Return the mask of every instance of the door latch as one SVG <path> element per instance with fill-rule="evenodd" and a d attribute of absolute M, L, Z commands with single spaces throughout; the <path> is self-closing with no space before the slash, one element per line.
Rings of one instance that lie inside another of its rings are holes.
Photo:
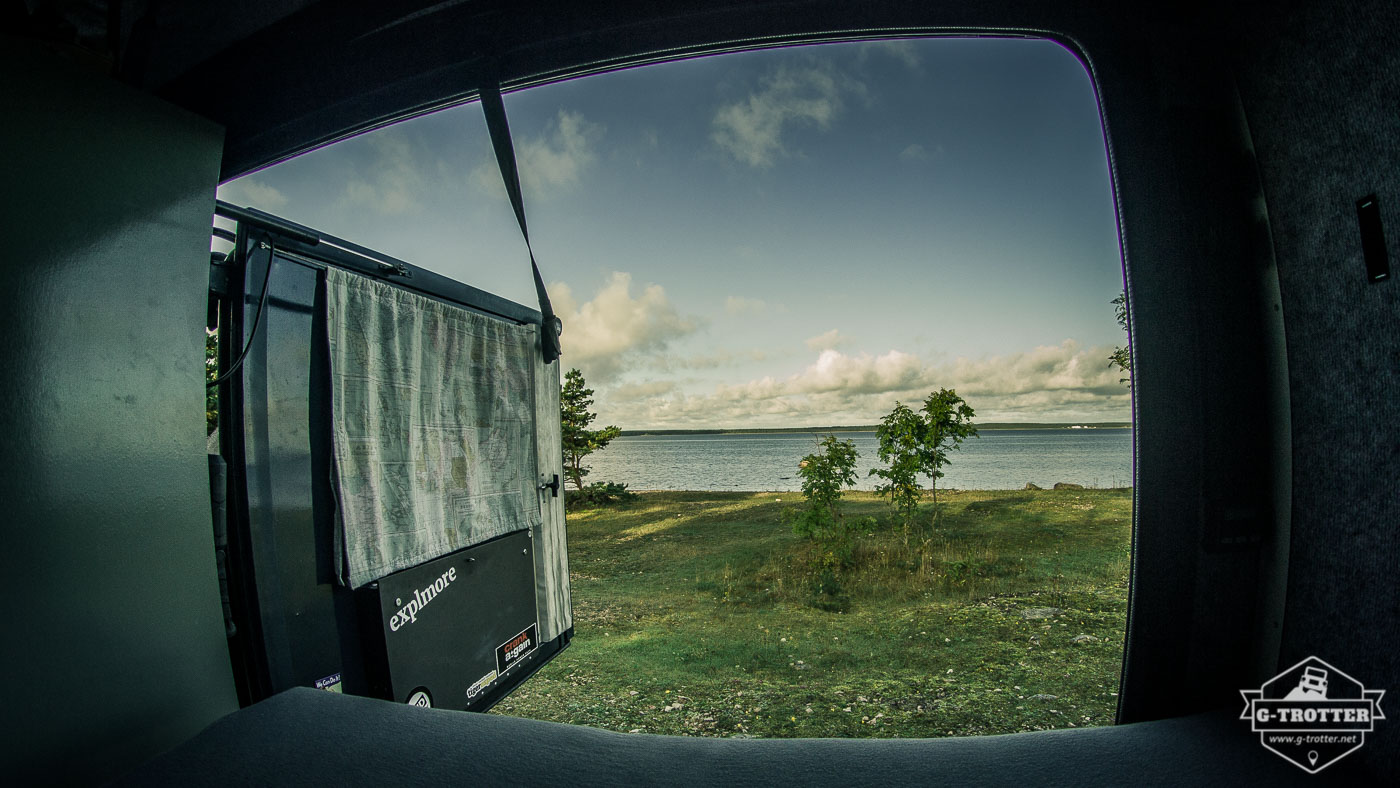
<path fill-rule="evenodd" d="M 560 478 L 558 474 L 553 474 L 550 481 L 541 481 L 537 488 L 541 491 L 548 489 L 551 491 L 552 497 L 558 497 L 560 485 Z"/>

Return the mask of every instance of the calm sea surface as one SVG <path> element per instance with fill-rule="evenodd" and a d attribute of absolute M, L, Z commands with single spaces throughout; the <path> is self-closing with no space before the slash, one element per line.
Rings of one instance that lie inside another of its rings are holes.
<path fill-rule="evenodd" d="M 593 469 L 586 481 L 620 481 L 635 490 L 695 490 L 784 491 L 801 489 L 796 467 L 803 456 L 817 451 L 818 433 L 622 436 L 584 462 Z M 1028 481 L 1047 488 L 1060 481 L 1100 487 L 1124 487 L 1132 484 L 1132 429 L 989 430 L 963 443 L 961 449 L 950 453 L 950 462 L 938 487 L 966 489 L 1022 489 Z M 875 432 L 837 433 L 839 439 L 854 441 L 858 451 L 859 489 L 871 490 L 881 479 L 867 476 L 867 469 L 879 465 Z"/>

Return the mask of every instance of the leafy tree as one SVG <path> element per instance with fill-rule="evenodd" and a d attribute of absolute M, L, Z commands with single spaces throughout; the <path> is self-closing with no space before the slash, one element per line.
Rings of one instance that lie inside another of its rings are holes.
<path fill-rule="evenodd" d="M 597 416 L 588 409 L 593 403 L 593 390 L 586 387 L 582 373 L 577 369 L 571 369 L 566 373 L 564 385 L 561 392 L 561 424 L 563 455 L 566 477 L 579 490 L 583 489 L 583 478 L 590 470 L 581 463 L 585 456 L 603 448 L 621 433 L 617 426 L 609 426 L 599 430 L 587 429 Z"/>
<path fill-rule="evenodd" d="M 206 377 L 206 383 L 210 383 L 218 378 L 218 335 L 217 331 L 206 329 L 205 367 Z M 218 426 L 218 391 L 217 387 L 206 386 L 206 421 L 207 435 L 212 435 Z"/>
<path fill-rule="evenodd" d="M 875 491 L 889 498 L 890 504 L 905 525 L 906 536 L 921 497 L 918 476 L 924 465 L 921 455 L 921 446 L 925 430 L 920 416 L 898 401 L 892 412 L 885 417 L 877 428 L 879 444 L 878 457 L 890 467 L 870 469 L 869 474 L 883 478 L 886 482 L 877 486 Z"/>
<path fill-rule="evenodd" d="M 964 439 L 976 436 L 977 432 L 971 421 L 975 411 L 951 389 L 941 389 L 927 396 L 921 409 L 917 412 L 898 402 L 877 428 L 879 444 L 879 458 L 889 467 L 871 469 L 870 474 L 885 479 L 887 483 L 877 486 L 877 491 L 886 496 L 902 522 L 907 540 L 923 493 L 917 480 L 921 474 L 929 477 L 935 505 L 937 480 L 943 477 L 942 467 L 949 462 L 947 451 L 958 448 Z"/>
<path fill-rule="evenodd" d="M 855 470 L 858 453 L 852 440 L 840 441 L 832 434 L 818 443 L 820 451 L 804 457 L 799 464 L 798 472 L 802 479 L 802 491 L 806 504 L 800 510 L 788 510 L 783 514 L 791 523 L 795 534 L 811 539 L 819 549 L 824 584 L 834 583 L 834 573 L 851 562 L 853 551 L 851 535 L 857 529 L 869 525 L 868 520 L 848 521 L 842 513 L 843 490 L 855 486 L 857 478 Z"/>
<path fill-rule="evenodd" d="M 807 455 L 800 461 L 798 471 L 802 481 L 801 489 L 807 505 L 792 517 L 794 533 L 820 541 L 822 536 L 839 528 L 843 520 L 841 509 L 843 489 L 854 487 L 856 482 L 855 465 L 858 453 L 852 440 L 838 441 L 834 435 L 830 435 L 818 443 L 821 452 Z"/>
<path fill-rule="evenodd" d="M 1129 376 L 1120 379 L 1120 383 L 1131 383 L 1132 361 L 1129 348 L 1126 346 L 1116 348 L 1108 358 L 1111 366 L 1116 366 L 1123 372 Z M 1126 292 L 1124 291 L 1110 302 L 1115 306 L 1115 315 L 1118 323 L 1125 334 L 1129 334 L 1126 306 Z"/>

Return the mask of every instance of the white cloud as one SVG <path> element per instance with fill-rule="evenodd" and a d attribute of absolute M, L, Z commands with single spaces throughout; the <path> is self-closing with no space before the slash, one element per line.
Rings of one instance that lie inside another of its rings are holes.
<path fill-rule="evenodd" d="M 899 61 L 912 70 L 916 70 L 920 67 L 921 63 L 914 41 L 904 39 L 900 40 L 887 40 L 870 42 L 862 45 L 860 55 L 862 59 L 866 59 L 872 54 L 880 54 L 891 57 Z"/>
<path fill-rule="evenodd" d="M 825 130 L 843 108 L 842 93 L 864 90 L 864 86 L 838 74 L 829 67 L 814 66 L 802 68 L 782 66 L 763 80 L 761 88 L 741 101 L 720 107 L 712 121 L 711 140 L 722 150 L 740 162 L 759 169 L 771 167 L 778 158 L 790 155 L 782 139 L 786 129 L 796 126 L 810 126 Z"/>
<path fill-rule="evenodd" d="M 596 146 L 606 130 L 602 125 L 590 122 L 580 113 L 561 109 L 542 134 L 534 137 L 520 136 L 515 138 L 515 152 L 522 189 L 528 198 L 546 196 L 552 192 L 578 185 L 581 176 L 597 159 Z M 493 195 L 503 194 L 502 178 L 494 155 L 474 168 L 473 179 L 482 190 Z"/>
<path fill-rule="evenodd" d="M 930 157 L 928 153 L 922 145 L 916 143 L 909 145 L 900 152 L 899 156 L 900 160 L 907 161 L 927 161 Z"/>
<path fill-rule="evenodd" d="M 402 216 L 421 210 L 423 206 L 418 197 L 428 190 L 429 185 L 424 175 L 426 171 L 437 169 L 436 162 L 428 162 L 432 155 L 416 143 L 409 131 L 398 126 L 376 131 L 366 136 L 363 141 L 371 150 L 371 158 L 361 172 L 350 178 L 345 187 L 342 200 L 352 206 L 369 209 L 386 216 Z"/>
<path fill-rule="evenodd" d="M 833 349 L 843 346 L 848 343 L 848 339 L 842 335 L 837 329 L 832 329 L 817 336 L 805 340 L 805 343 L 808 348 L 815 351 L 821 351 Z"/>
<path fill-rule="evenodd" d="M 1119 420 L 1129 418 L 1128 389 L 1117 382 L 1118 373 L 1107 365 L 1108 347 L 1083 348 L 1068 340 L 1058 346 L 1042 346 L 1026 352 L 936 365 L 895 349 L 880 355 L 848 355 L 832 348 L 821 351 L 814 363 L 789 378 L 764 377 L 735 384 L 720 384 L 708 393 L 685 393 L 677 389 L 632 397 L 623 410 L 609 412 L 609 422 L 628 427 L 787 426 L 876 423 L 898 400 L 913 405 L 940 387 L 953 388 L 974 407 L 980 421 L 1072 421 Z"/>
<path fill-rule="evenodd" d="M 763 300 L 739 296 L 728 296 L 725 300 L 725 313 L 732 316 L 745 315 L 755 315 L 762 314 L 767 308 L 767 304 Z"/>
<path fill-rule="evenodd" d="M 753 362 L 761 362 L 768 359 L 768 353 L 758 349 L 736 352 L 720 349 L 712 353 L 682 356 L 664 352 L 654 353 L 642 360 L 646 366 L 657 371 L 668 372 L 682 370 L 706 370 L 737 366 Z"/>
<path fill-rule="evenodd" d="M 552 283 L 549 288 L 555 310 L 564 323 L 562 339 L 565 364 L 579 368 L 592 383 L 605 384 L 616 379 L 628 364 L 644 354 L 664 352 L 672 341 L 693 333 L 699 326 L 695 319 L 681 316 L 670 303 L 661 285 L 649 284 L 635 297 L 631 293 L 631 274 L 615 271 L 604 286 L 588 301 L 580 303 L 568 286 L 562 283 Z"/>
<path fill-rule="evenodd" d="M 272 212 L 278 211 L 287 204 L 288 198 L 277 188 L 259 181 L 252 177 L 245 177 L 220 185 L 216 191 L 219 199 L 244 207 L 253 207 Z"/>
<path fill-rule="evenodd" d="M 647 381 L 649 382 L 622 384 L 608 391 L 609 400 L 613 402 L 630 402 L 645 399 L 653 398 L 670 393 L 676 390 L 677 386 L 674 382 L 666 381 Z"/>

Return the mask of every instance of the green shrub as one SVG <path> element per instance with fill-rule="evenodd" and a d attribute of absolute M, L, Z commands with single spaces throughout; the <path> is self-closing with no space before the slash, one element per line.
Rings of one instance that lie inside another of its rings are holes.
<path fill-rule="evenodd" d="M 588 508 L 596 508 L 613 504 L 630 502 L 638 498 L 637 494 L 627 490 L 627 484 L 609 482 L 599 482 L 585 485 L 581 489 L 564 491 L 566 510 L 574 510 Z"/>
<path fill-rule="evenodd" d="M 855 534 L 874 525 L 871 518 L 846 519 L 842 510 L 843 489 L 856 486 L 855 464 L 859 455 L 852 441 L 839 441 L 832 435 L 819 442 L 820 452 L 808 455 L 799 463 L 798 472 L 802 479 L 803 508 L 786 510 L 783 516 L 791 525 L 795 534 L 808 538 L 814 543 L 817 574 L 813 589 L 819 597 L 818 603 L 832 603 L 844 596 L 840 581 L 840 572 L 853 564 Z"/>

